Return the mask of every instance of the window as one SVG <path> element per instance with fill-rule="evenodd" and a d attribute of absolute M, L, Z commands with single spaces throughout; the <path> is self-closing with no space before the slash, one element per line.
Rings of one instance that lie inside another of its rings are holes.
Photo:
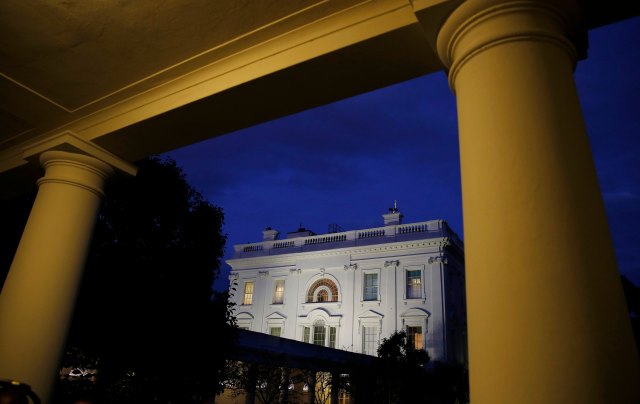
<path fill-rule="evenodd" d="M 253 315 L 247 312 L 241 312 L 236 315 L 236 320 L 238 327 L 242 329 L 251 330 L 252 324 L 254 319 Z"/>
<path fill-rule="evenodd" d="M 367 301 L 378 300 L 378 273 L 364 273 L 363 292 L 363 300 Z"/>
<path fill-rule="evenodd" d="M 407 287 L 406 292 L 406 299 L 422 298 L 421 289 L 421 270 L 408 270 L 406 273 L 406 277 L 407 281 L 406 286 Z"/>
<path fill-rule="evenodd" d="M 245 281 L 244 295 L 243 304 L 246 305 L 251 305 L 252 303 L 253 296 L 254 282 L 252 281 L 247 281 L 246 283 Z"/>
<path fill-rule="evenodd" d="M 273 301 L 274 304 L 282 304 L 284 299 L 284 291 L 285 281 L 283 280 L 276 280 L 275 285 Z"/>
<path fill-rule="evenodd" d="M 336 346 L 336 327 L 330 327 L 329 330 L 329 347 L 331 348 L 335 348 Z"/>
<path fill-rule="evenodd" d="M 280 327 L 271 327 L 269 333 L 269 334 L 273 336 L 279 337 L 281 336 L 281 332 L 282 328 Z"/>
<path fill-rule="evenodd" d="M 302 341 L 306 343 L 311 343 L 315 345 L 326 346 L 326 347 L 335 348 L 337 344 L 337 327 L 333 326 L 328 326 L 324 320 L 318 319 L 309 327 L 307 326 L 303 327 L 303 332 Z"/>
<path fill-rule="evenodd" d="M 408 342 L 412 345 L 414 349 L 418 350 L 419 349 L 423 349 L 422 326 L 407 326 L 407 330 L 406 330 Z"/>
<path fill-rule="evenodd" d="M 323 278 L 313 283 L 308 290 L 307 297 L 307 303 L 318 302 L 338 302 L 338 288 L 334 282 L 329 279 Z"/>
<path fill-rule="evenodd" d="M 322 289 L 317 292 L 316 299 L 314 299 L 318 302 L 325 302 L 329 301 L 329 294 L 327 290 Z"/>
<path fill-rule="evenodd" d="M 362 345 L 364 354 L 373 355 L 377 355 L 377 351 L 379 343 L 378 338 L 379 335 L 377 327 L 370 327 L 364 326 L 362 333 Z"/>
<path fill-rule="evenodd" d="M 313 330 L 313 344 L 318 345 L 325 346 L 326 328 L 323 321 L 319 320 L 314 323 Z"/>

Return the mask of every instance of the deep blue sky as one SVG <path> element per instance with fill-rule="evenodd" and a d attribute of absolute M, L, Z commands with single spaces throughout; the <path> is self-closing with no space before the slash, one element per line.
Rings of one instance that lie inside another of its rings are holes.
<path fill-rule="evenodd" d="M 444 218 L 463 239 L 461 195 L 455 100 L 448 87 L 444 73 L 439 72 L 216 138 L 168 153 L 185 170 L 188 179 L 208 200 L 224 209 L 228 239 L 225 258 L 232 256 L 233 244 L 261 241 L 261 229 L 270 226 L 284 233 L 297 229 L 300 224 L 318 233 L 326 233 L 330 223 L 337 223 L 346 230 L 382 226 L 381 214 L 397 200 L 406 222 Z M 589 59 L 579 63 L 575 75 L 621 272 L 640 286 L 640 54 L 637 43 L 640 38 L 640 17 L 590 31 Z M 226 289 L 228 269 L 226 265 L 214 287 Z"/>

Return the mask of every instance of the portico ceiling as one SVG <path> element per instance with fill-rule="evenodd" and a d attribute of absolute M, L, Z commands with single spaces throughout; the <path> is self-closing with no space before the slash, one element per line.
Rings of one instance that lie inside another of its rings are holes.
<path fill-rule="evenodd" d="M 26 149 L 66 132 L 97 145 L 130 162 L 153 153 L 159 153 L 271 119 L 439 70 L 441 65 L 432 48 L 437 28 L 460 0 L 214 0 L 47 0 L 3 0 L 0 4 L 0 172 L 15 171 L 27 163 Z M 637 14 L 632 8 L 609 3 L 605 14 L 600 2 L 586 2 L 591 26 Z"/>

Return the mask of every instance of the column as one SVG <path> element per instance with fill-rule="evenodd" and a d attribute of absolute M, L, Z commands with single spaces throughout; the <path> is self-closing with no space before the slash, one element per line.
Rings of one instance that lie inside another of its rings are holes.
<path fill-rule="evenodd" d="M 330 404 L 338 404 L 339 400 L 340 384 L 340 373 L 336 371 L 335 371 L 331 373 L 331 379 Z"/>
<path fill-rule="evenodd" d="M 112 172 L 111 167 L 95 158 L 80 154 L 58 151 L 48 151 L 41 154 L 40 161 L 45 170 L 45 176 L 38 181 L 38 192 L 14 259 L 0 296 L 0 378 L 10 378 L 29 384 L 46 404 L 55 380 L 76 295 L 101 198 L 103 194 L 104 181 Z"/>
<path fill-rule="evenodd" d="M 638 401 L 637 382 L 639 378 L 637 358 L 598 183 L 573 77 L 577 57 L 572 39 L 578 13 L 563 2 L 471 0 L 460 5 L 447 19 L 437 37 L 438 54 L 449 71 L 450 84 L 457 97 L 466 257 L 471 402 L 476 403 L 629 403 Z"/>
<path fill-rule="evenodd" d="M 248 384 L 245 397 L 245 404 L 255 404 L 256 395 L 257 373 L 257 368 L 258 364 L 250 363 L 248 367 Z"/>

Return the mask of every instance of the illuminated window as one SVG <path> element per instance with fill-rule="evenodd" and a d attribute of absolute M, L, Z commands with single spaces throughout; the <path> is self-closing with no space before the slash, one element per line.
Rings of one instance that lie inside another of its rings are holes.
<path fill-rule="evenodd" d="M 252 303 L 253 296 L 254 282 L 252 281 L 248 281 L 245 283 L 243 304 L 246 305 L 251 305 Z"/>
<path fill-rule="evenodd" d="M 406 299 L 420 298 L 422 297 L 421 290 L 421 270 L 410 270 L 406 272 L 406 281 L 407 279 L 406 288 Z"/>
<path fill-rule="evenodd" d="M 323 289 L 318 291 L 316 297 L 315 301 L 318 302 L 325 302 L 329 301 L 329 292 L 326 290 Z"/>
<path fill-rule="evenodd" d="M 367 301 L 378 300 L 378 273 L 364 273 L 363 292 L 363 300 Z"/>
<path fill-rule="evenodd" d="M 273 336 L 280 337 L 281 335 L 281 327 L 271 327 L 269 333 L 269 334 Z"/>
<path fill-rule="evenodd" d="M 408 342 L 415 350 L 423 349 L 422 326 L 407 326 L 406 331 Z"/>
<path fill-rule="evenodd" d="M 282 304 L 284 299 L 284 291 L 285 281 L 283 280 L 276 280 L 275 285 L 273 301 L 274 304 Z"/>
<path fill-rule="evenodd" d="M 339 297 L 338 292 L 338 288 L 334 282 L 330 280 L 325 278 L 326 279 L 321 279 L 312 284 L 308 290 L 307 297 L 307 303 L 316 302 L 337 302 Z"/>
<path fill-rule="evenodd" d="M 326 330 L 326 328 L 323 321 L 322 320 L 318 320 L 314 323 L 313 330 L 313 344 L 318 345 L 325 346 Z"/>
<path fill-rule="evenodd" d="M 379 343 L 379 333 L 377 327 L 368 327 L 364 326 L 362 332 L 362 345 L 364 354 L 372 355 L 376 356 Z"/>

